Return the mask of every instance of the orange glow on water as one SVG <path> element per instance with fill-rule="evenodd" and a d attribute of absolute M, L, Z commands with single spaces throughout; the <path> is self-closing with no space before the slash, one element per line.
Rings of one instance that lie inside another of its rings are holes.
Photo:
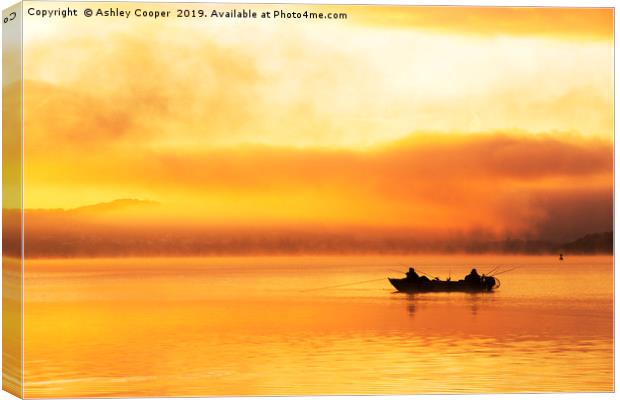
<path fill-rule="evenodd" d="M 402 262 L 402 257 L 296 257 L 29 261 L 26 270 L 26 395 L 31 397 L 96 396 L 202 395 L 359 394 L 451 393 L 569 391 L 611 391 L 613 386 L 613 308 L 612 263 L 610 257 L 571 257 L 559 266 L 555 257 L 421 256 L 412 260 L 419 269 L 444 277 L 464 275 L 473 264 L 484 273 L 497 263 L 521 267 L 501 277 L 503 287 L 491 294 L 450 293 L 409 296 L 393 293 L 385 277 Z M 366 283 L 335 288 L 329 287 L 374 279 Z M 429 374 L 429 368 L 450 373 Z"/>

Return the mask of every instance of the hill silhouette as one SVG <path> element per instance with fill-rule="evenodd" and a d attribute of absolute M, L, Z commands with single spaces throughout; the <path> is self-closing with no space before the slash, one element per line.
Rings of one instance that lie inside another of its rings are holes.
<path fill-rule="evenodd" d="M 133 208 L 157 205 L 159 203 L 152 201 L 148 200 L 132 199 L 117 199 L 112 201 L 79 207 L 67 210 L 67 212 L 78 213 L 98 213 L 115 211 L 128 209 L 129 208 Z"/>
<path fill-rule="evenodd" d="M 613 232 L 603 232 L 601 233 L 596 233 L 588 234 L 574 241 L 562 245 L 559 249 L 561 251 L 568 254 L 593 254 L 600 253 L 613 254 Z"/>

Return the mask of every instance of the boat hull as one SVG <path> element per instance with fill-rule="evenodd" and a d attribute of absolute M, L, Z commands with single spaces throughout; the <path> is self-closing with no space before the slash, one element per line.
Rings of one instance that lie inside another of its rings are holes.
<path fill-rule="evenodd" d="M 479 283 L 475 282 L 474 283 L 462 281 L 442 281 L 438 280 L 424 281 L 413 281 L 405 278 L 401 279 L 393 278 L 388 278 L 389 281 L 396 290 L 400 292 L 410 293 L 427 292 L 491 292 L 495 286 L 495 282 L 484 280 Z"/>

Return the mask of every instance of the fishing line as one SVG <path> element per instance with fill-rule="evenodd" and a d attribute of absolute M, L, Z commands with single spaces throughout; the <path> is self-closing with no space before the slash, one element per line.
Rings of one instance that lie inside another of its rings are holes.
<path fill-rule="evenodd" d="M 378 278 L 380 279 L 375 279 L 371 280 L 361 281 L 345 284 L 336 285 L 317 288 L 302 290 L 299 292 L 307 292 L 321 290 L 333 288 L 337 288 L 342 287 L 355 285 L 365 283 L 375 282 L 384 280 L 387 278 Z"/>

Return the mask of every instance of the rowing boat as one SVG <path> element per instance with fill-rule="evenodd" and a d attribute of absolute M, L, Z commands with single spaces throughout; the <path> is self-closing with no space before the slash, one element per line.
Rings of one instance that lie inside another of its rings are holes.
<path fill-rule="evenodd" d="M 495 278 L 490 276 L 484 276 L 478 281 L 471 281 L 461 280 L 457 281 L 445 280 L 414 280 L 406 278 L 399 279 L 397 278 L 388 278 L 389 282 L 400 292 L 410 293 L 423 292 L 489 292 L 498 287 L 500 282 Z"/>

